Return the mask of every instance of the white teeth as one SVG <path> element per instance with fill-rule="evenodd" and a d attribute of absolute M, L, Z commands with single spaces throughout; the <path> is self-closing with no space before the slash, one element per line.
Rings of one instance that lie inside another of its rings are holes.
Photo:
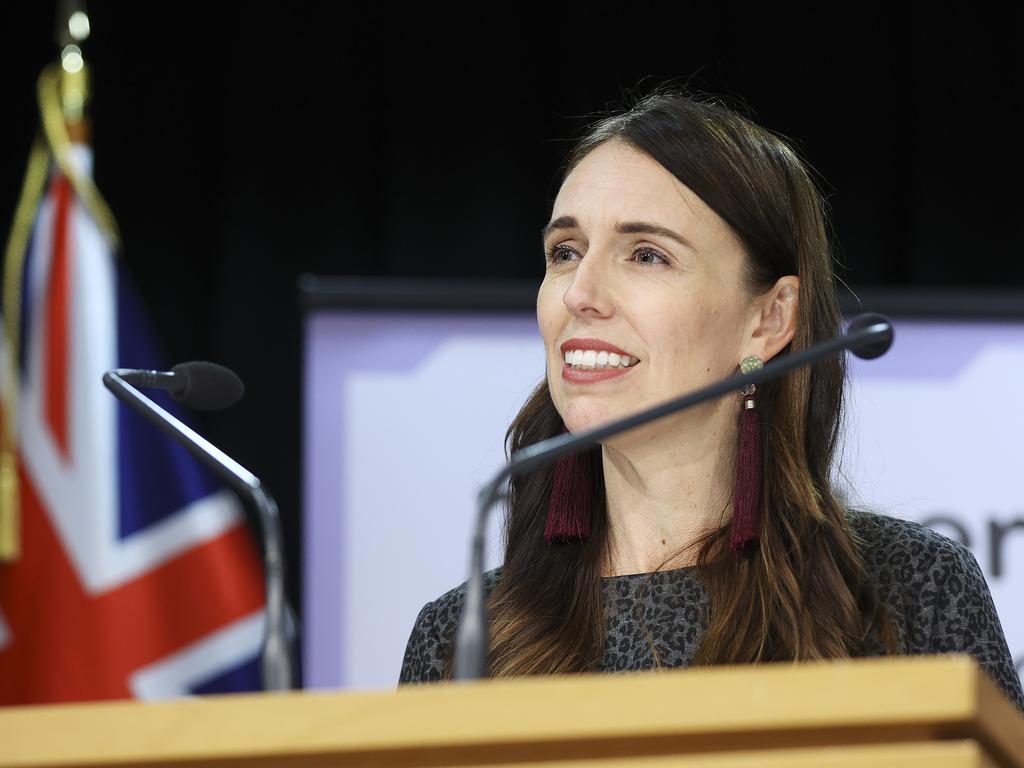
<path fill-rule="evenodd" d="M 599 352 L 595 350 L 577 350 L 567 350 L 564 354 L 565 363 L 575 368 L 588 370 L 596 368 L 606 368 L 629 367 L 637 362 L 636 358 L 626 355 L 604 351 Z"/>

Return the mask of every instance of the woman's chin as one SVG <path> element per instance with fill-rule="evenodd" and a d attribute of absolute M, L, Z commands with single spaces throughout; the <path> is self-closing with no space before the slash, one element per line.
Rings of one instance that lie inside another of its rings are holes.
<path fill-rule="evenodd" d="M 598 412 L 592 409 L 574 408 L 570 406 L 563 414 L 563 420 L 570 433 L 577 434 L 592 430 L 605 425 L 621 417 L 603 410 Z"/>

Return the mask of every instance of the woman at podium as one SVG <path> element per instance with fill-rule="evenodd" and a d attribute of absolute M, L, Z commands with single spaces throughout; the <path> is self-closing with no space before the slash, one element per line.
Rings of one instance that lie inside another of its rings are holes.
<path fill-rule="evenodd" d="M 833 461 L 842 414 L 845 360 L 835 357 L 770 383 L 676 414 L 607 440 L 596 450 L 511 482 L 503 567 L 488 573 L 491 676 L 508 676 L 961 651 L 970 653 L 1022 710 L 1024 697 L 985 579 L 971 553 L 958 543 L 915 523 L 848 508 L 833 488 Z M 543 238 L 547 268 L 536 305 L 546 353 L 546 376 L 508 429 L 511 452 L 562 433 L 587 430 L 833 337 L 841 331 L 824 204 L 804 164 L 784 141 L 719 103 L 662 92 L 596 124 L 573 150 Z M 441 680 L 450 674 L 453 638 L 464 595 L 464 585 L 427 604 L 417 617 L 401 671 L 401 682 Z"/>

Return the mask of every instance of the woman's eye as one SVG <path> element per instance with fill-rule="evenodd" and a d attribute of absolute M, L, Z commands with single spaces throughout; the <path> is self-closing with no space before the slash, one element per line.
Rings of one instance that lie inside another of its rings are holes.
<path fill-rule="evenodd" d="M 563 245 L 557 245 L 548 250 L 547 259 L 550 263 L 563 263 L 574 259 L 577 255 L 575 251 L 567 246 Z"/>
<path fill-rule="evenodd" d="M 648 264 L 668 264 L 668 259 L 655 250 L 648 248 L 641 248 L 634 251 L 634 260 L 639 263 Z"/>

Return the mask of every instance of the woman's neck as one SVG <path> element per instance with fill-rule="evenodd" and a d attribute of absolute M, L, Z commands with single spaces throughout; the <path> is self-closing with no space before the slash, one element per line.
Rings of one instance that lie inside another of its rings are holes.
<path fill-rule="evenodd" d="M 609 555 L 602 574 L 608 576 L 650 572 L 658 569 L 693 565 L 694 551 L 682 551 L 706 531 L 724 523 L 732 493 L 737 434 L 735 422 L 732 418 L 685 431 L 696 439 L 680 440 L 678 431 L 633 435 L 627 443 L 605 444 L 602 451 L 609 526 Z"/>

